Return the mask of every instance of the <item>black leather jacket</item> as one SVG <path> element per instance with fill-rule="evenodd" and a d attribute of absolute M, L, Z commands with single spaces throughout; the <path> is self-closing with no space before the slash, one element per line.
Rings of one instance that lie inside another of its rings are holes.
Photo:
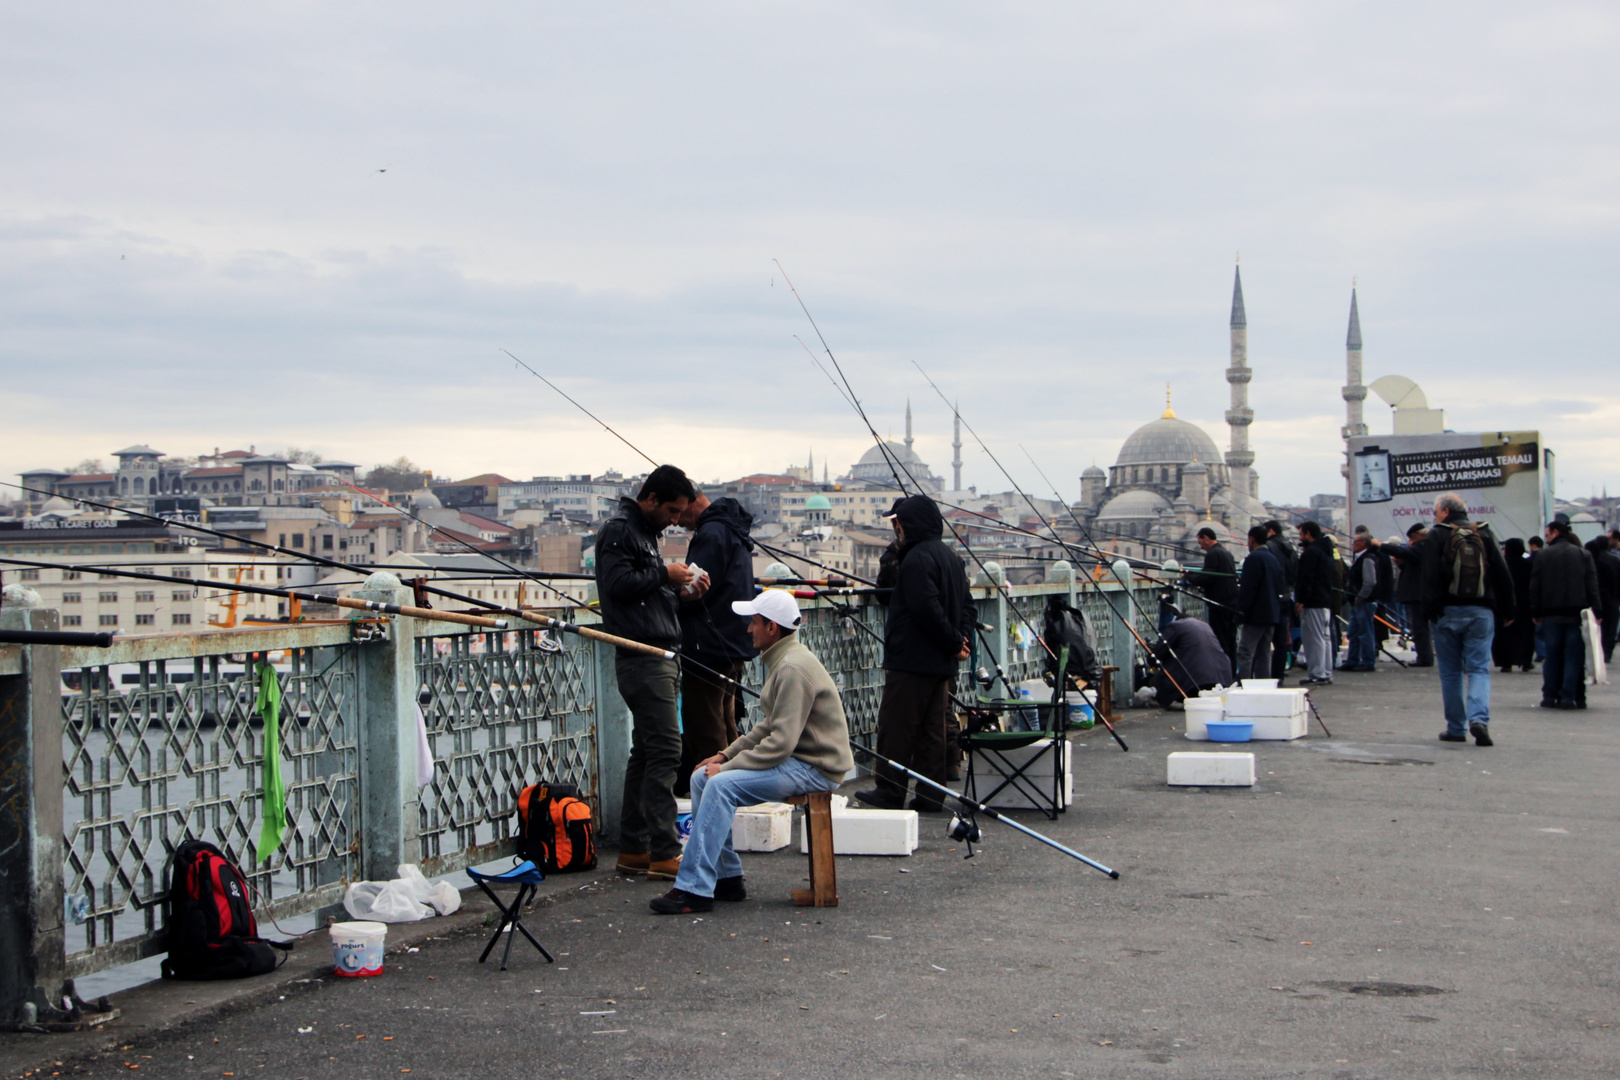
<path fill-rule="evenodd" d="M 621 497 L 617 511 L 603 526 L 598 536 L 595 572 L 604 631 L 645 643 L 674 650 L 681 641 L 676 590 L 668 583 L 666 567 L 658 548 L 658 536 L 638 504 L 631 498 Z"/>

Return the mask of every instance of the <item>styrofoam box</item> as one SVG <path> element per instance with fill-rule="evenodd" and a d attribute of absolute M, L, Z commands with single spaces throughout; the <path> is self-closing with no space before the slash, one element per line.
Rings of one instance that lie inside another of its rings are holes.
<path fill-rule="evenodd" d="M 1252 721 L 1251 740 L 1280 740 L 1284 741 L 1303 738 L 1307 731 L 1307 719 L 1305 713 L 1298 713 L 1290 716 L 1256 717 L 1245 717 L 1235 718 Z"/>
<path fill-rule="evenodd" d="M 1225 693 L 1227 719 L 1250 719 L 1256 717 L 1279 716 L 1287 717 L 1297 713 L 1303 714 L 1306 709 L 1305 690 L 1291 688 L 1254 689 L 1234 688 Z"/>
<path fill-rule="evenodd" d="M 1167 784 L 1177 786 L 1253 786 L 1256 781 L 1256 761 L 1254 753 L 1226 752 L 1184 751 L 1169 753 L 1167 761 Z"/>
<path fill-rule="evenodd" d="M 735 812 L 732 828 L 733 848 L 738 851 L 757 852 L 775 851 L 790 845 L 792 836 L 792 806 L 786 803 L 769 802 L 740 808 Z"/>
<path fill-rule="evenodd" d="M 835 855 L 870 855 L 909 856 L 918 846 L 918 815 L 915 811 L 847 808 L 833 810 L 831 815 L 833 831 L 834 851 Z M 808 853 L 808 825 L 800 828 L 801 852 Z"/>

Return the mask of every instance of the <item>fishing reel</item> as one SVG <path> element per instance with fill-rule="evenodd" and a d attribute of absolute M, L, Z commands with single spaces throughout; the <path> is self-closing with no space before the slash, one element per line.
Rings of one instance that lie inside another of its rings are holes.
<path fill-rule="evenodd" d="M 971 815 L 964 817 L 958 813 L 954 813 L 947 827 L 946 834 L 949 839 L 955 842 L 967 842 L 967 851 L 963 859 L 971 859 L 975 854 L 972 844 L 981 842 L 981 831 L 976 821 Z"/>

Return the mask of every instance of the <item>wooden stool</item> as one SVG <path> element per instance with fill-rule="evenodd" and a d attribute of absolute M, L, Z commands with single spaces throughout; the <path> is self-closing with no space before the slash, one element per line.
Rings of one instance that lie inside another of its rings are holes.
<path fill-rule="evenodd" d="M 1102 717 L 1110 722 L 1115 722 L 1119 719 L 1113 708 L 1113 675 L 1120 670 L 1117 666 L 1103 666 L 1101 670 L 1101 677 L 1097 697 L 1097 707 Z"/>
<path fill-rule="evenodd" d="M 838 907 L 831 811 L 831 792 L 816 792 L 788 797 L 785 802 L 794 805 L 804 805 L 806 809 L 805 820 L 811 887 L 807 889 L 796 888 L 791 891 L 794 903 L 801 906 Z"/>

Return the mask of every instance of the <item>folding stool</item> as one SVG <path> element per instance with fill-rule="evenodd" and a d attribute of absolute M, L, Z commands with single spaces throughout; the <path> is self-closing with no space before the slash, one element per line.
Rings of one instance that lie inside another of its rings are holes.
<path fill-rule="evenodd" d="M 499 970 L 507 970 L 515 932 L 521 932 L 549 963 L 554 963 L 554 958 L 523 925 L 520 917 L 523 906 L 537 894 L 537 885 L 544 880 L 544 875 L 533 861 L 525 861 L 511 869 L 499 874 L 488 874 L 469 868 L 465 872 L 489 897 L 502 913 L 501 921 L 479 959 L 482 964 L 505 932 L 508 937 Z M 509 906 L 502 903 L 489 884 L 517 884 L 518 889 Z M 514 933 L 508 933 L 509 924 Z"/>

